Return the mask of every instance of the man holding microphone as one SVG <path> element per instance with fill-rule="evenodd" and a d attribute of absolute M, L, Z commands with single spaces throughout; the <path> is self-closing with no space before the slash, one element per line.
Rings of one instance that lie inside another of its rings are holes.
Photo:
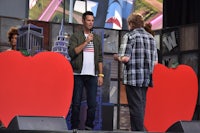
<path fill-rule="evenodd" d="M 94 122 L 95 117 L 96 105 L 97 87 L 102 85 L 103 83 L 103 66 L 102 47 L 101 40 L 99 36 L 93 33 L 92 34 L 92 30 L 94 22 L 94 16 L 92 12 L 88 11 L 87 11 L 82 15 L 83 29 L 75 33 L 70 37 L 69 44 L 69 54 L 71 58 L 71 63 L 74 73 L 74 88 L 72 102 L 72 114 L 71 119 L 72 129 L 77 130 L 79 125 L 79 120 L 81 101 L 83 91 L 84 87 L 86 89 L 87 101 L 88 108 L 87 111 L 87 115 L 85 125 L 85 129 L 88 130 L 92 130 L 94 126 L 93 122 Z"/>

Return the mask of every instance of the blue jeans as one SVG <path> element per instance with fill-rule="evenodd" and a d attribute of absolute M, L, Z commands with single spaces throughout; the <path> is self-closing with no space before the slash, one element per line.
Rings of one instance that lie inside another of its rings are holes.
<path fill-rule="evenodd" d="M 146 103 L 146 99 L 147 87 L 138 87 L 127 85 L 126 86 L 126 91 L 128 103 L 129 106 L 130 116 L 131 130 L 134 131 L 145 131 L 144 122 L 144 118 Z"/>
<path fill-rule="evenodd" d="M 97 78 L 96 76 L 84 75 L 74 75 L 74 87 L 72 101 L 72 112 L 71 119 L 72 129 L 78 129 L 79 124 L 80 120 L 79 118 L 80 114 L 80 109 L 82 96 L 84 87 L 85 87 L 86 91 L 87 99 L 87 107 L 88 105 L 86 121 L 85 126 L 92 128 L 94 127 L 93 123 L 95 118 L 96 105 L 97 87 Z"/>

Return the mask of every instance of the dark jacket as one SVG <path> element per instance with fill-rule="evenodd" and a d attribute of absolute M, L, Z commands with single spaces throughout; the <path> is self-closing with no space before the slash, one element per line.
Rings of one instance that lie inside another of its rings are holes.
<path fill-rule="evenodd" d="M 75 33 L 70 37 L 69 42 L 69 50 L 68 48 L 69 55 L 71 58 L 71 64 L 73 68 L 74 73 L 81 73 L 83 62 L 83 51 L 82 51 L 78 54 L 76 54 L 74 49 L 79 45 L 83 43 L 85 40 L 86 39 L 83 31 L 79 32 L 81 31 Z M 95 74 L 97 74 L 98 68 L 98 64 L 99 62 L 103 62 L 102 51 L 102 46 L 101 41 L 98 35 L 94 34 L 93 42 L 94 44 L 94 54 L 95 58 L 94 56 L 95 68 Z"/>

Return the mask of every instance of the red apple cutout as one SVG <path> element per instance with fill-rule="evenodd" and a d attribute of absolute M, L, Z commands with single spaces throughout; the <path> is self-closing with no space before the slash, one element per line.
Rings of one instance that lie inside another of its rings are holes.
<path fill-rule="evenodd" d="M 147 94 L 147 98 L 145 120 L 145 126 L 148 131 L 153 132 L 164 132 L 172 125 L 176 122 L 180 120 L 192 120 L 192 118 L 194 113 L 197 100 L 198 92 L 198 80 L 196 74 L 192 68 L 186 65 L 180 65 L 176 68 L 168 68 L 161 64 L 157 64 L 155 67 L 153 74 L 154 86 L 153 88 L 149 88 Z"/>
<path fill-rule="evenodd" d="M 0 118 L 5 126 L 7 127 L 10 122 L 14 116 L 18 115 L 29 116 L 59 116 L 66 117 L 70 107 L 71 101 L 74 82 L 73 79 L 73 71 L 71 66 L 64 56 L 58 53 L 52 52 L 43 52 L 39 53 L 32 57 L 32 56 L 27 57 L 22 55 L 19 51 L 8 51 L 0 53 Z"/>

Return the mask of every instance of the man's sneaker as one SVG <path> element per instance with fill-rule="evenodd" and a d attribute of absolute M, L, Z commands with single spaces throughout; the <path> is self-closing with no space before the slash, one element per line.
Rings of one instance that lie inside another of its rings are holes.
<path fill-rule="evenodd" d="M 92 130 L 92 128 L 87 126 L 85 126 L 85 130 Z"/>
<path fill-rule="evenodd" d="M 77 129 L 73 129 L 73 132 L 71 133 L 78 133 L 78 130 Z"/>

